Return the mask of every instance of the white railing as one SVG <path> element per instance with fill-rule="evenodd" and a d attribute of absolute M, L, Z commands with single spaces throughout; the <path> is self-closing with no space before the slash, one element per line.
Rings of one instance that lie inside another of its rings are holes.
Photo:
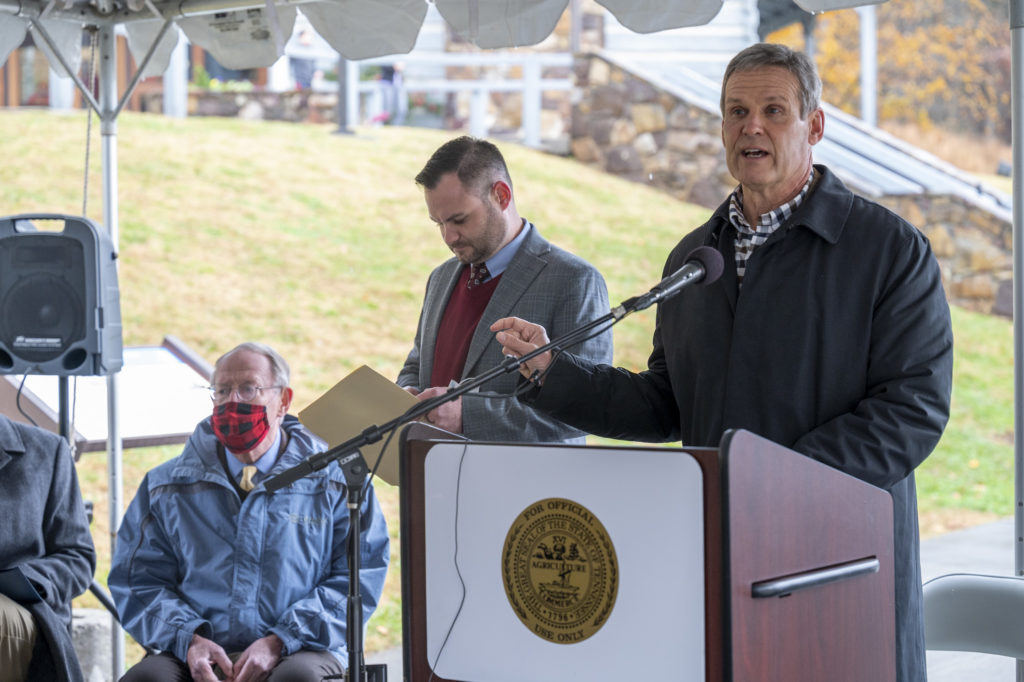
<path fill-rule="evenodd" d="M 572 87 L 572 78 L 543 78 L 543 67 L 572 67 L 573 59 L 570 53 L 528 53 L 508 52 L 486 53 L 464 53 L 414 52 L 406 55 L 346 62 L 346 113 L 349 124 L 363 122 L 360 111 L 377 112 L 381 110 L 381 88 L 377 81 L 359 81 L 359 74 L 361 65 L 386 65 L 402 62 L 406 67 L 401 88 L 405 97 L 410 93 L 442 93 L 471 92 L 469 124 L 470 134 L 485 138 L 489 132 L 488 113 L 489 94 L 493 92 L 522 92 L 522 144 L 536 148 L 541 147 L 541 116 L 543 93 L 547 91 L 569 91 Z M 442 77 L 429 78 L 417 76 L 416 72 L 428 67 L 521 67 L 522 78 L 449 79 Z"/>

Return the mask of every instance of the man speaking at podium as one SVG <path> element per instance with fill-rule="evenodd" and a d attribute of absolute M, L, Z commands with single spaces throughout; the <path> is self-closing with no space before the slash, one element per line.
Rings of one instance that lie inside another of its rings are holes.
<path fill-rule="evenodd" d="M 678 271 L 698 246 L 720 250 L 726 264 L 720 279 L 704 288 L 690 288 L 660 305 L 648 369 L 637 374 L 563 353 L 553 364 L 549 352 L 530 360 L 522 372 L 540 385 L 525 397 L 533 406 L 588 432 L 614 438 L 717 447 L 725 430 L 744 428 L 890 492 L 894 504 L 895 602 L 897 680 L 922 681 L 926 675 L 914 468 L 935 448 L 948 419 L 952 377 L 952 331 L 939 268 L 926 238 L 913 226 L 881 206 L 852 194 L 826 166 L 812 164 L 812 147 L 822 139 L 825 120 L 819 101 L 821 84 L 811 59 L 780 45 L 758 44 L 741 51 L 726 68 L 721 99 L 723 141 L 730 172 L 740 185 L 705 224 L 683 238 L 668 258 L 665 275 Z M 506 353 L 522 355 L 548 342 L 543 326 L 505 318 L 491 326 Z"/>
<path fill-rule="evenodd" d="M 488 327 L 500 317 L 515 316 L 536 320 L 556 334 L 566 333 L 609 312 L 606 284 L 598 271 L 583 260 L 549 243 L 529 221 L 519 217 L 509 172 L 501 152 L 490 142 L 465 136 L 451 140 L 437 149 L 414 180 L 423 188 L 429 215 L 454 256 L 430 273 L 414 345 L 396 382 L 422 400 L 444 393 L 451 384 L 498 366 L 504 358 Z M 470 392 L 427 413 L 427 420 L 441 428 L 474 440 L 548 442 L 584 442 L 583 432 L 524 406 L 514 399 L 485 397 Z M 596 362 L 612 362 L 612 334 L 607 330 L 576 347 L 580 356 Z M 517 376 L 508 373 L 481 387 L 489 393 L 511 395 L 516 388 Z"/>

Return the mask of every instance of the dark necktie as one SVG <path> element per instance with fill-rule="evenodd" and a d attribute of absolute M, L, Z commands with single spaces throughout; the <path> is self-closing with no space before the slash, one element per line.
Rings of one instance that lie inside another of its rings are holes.
<path fill-rule="evenodd" d="M 467 288 L 471 289 L 488 279 L 490 275 L 485 263 L 482 263 L 478 265 L 471 265 L 469 277 L 467 284 Z"/>

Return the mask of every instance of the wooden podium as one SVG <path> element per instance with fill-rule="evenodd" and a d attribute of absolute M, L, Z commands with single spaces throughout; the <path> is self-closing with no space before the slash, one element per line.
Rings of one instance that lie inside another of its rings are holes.
<path fill-rule="evenodd" d="M 405 679 L 414 682 L 477 682 L 565 680 L 566 675 L 592 680 L 775 681 L 885 682 L 895 679 L 893 588 L 892 505 L 888 493 L 746 431 L 727 432 L 718 448 L 687 449 L 499 444 L 453 440 L 414 426 L 403 435 L 401 470 L 401 531 Z M 600 529 L 601 544 L 573 517 L 568 540 L 577 540 L 584 551 L 561 551 L 544 524 L 562 527 L 565 507 Z M 558 629 L 558 619 L 571 620 L 581 610 L 558 610 L 559 604 L 594 605 L 598 616 L 580 628 Z M 554 607 L 531 607 L 531 584 L 553 599 Z M 538 580 L 513 573 L 517 565 L 540 571 Z M 512 556 L 532 531 L 531 554 Z"/>

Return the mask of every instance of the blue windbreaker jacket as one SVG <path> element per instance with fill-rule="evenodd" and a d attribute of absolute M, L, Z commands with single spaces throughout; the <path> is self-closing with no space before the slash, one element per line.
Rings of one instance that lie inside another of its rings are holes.
<path fill-rule="evenodd" d="M 283 640 L 286 655 L 303 649 L 328 650 L 347 666 L 346 626 L 349 579 L 347 548 L 349 517 L 343 472 L 336 465 L 323 468 L 270 495 L 261 482 L 242 501 L 217 458 L 216 441 L 208 418 L 197 426 L 181 455 L 151 470 L 145 477 L 120 526 L 108 584 L 124 628 L 139 642 L 185 660 L 193 632 L 210 639 L 229 652 L 240 652 L 257 639 L 274 632 Z M 386 522 L 371 485 L 360 509 L 360 587 L 365 625 L 380 599 L 389 560 L 389 540 Z M 290 439 L 271 472 L 272 476 L 327 448 L 289 414 L 282 425 Z"/>

